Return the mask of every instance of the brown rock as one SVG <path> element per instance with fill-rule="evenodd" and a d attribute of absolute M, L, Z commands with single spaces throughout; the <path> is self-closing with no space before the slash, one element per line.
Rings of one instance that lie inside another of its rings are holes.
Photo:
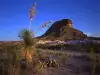
<path fill-rule="evenodd" d="M 73 26 L 73 24 L 71 20 L 69 19 L 63 19 L 59 21 L 57 21 L 53 24 L 52 25 L 42 36 L 38 37 L 38 38 L 52 40 L 52 39 L 55 40 L 53 39 L 65 40 L 74 39 L 72 40 L 77 39 L 85 39 L 87 37 L 83 32 L 78 30 L 79 29 L 74 29 Z"/>

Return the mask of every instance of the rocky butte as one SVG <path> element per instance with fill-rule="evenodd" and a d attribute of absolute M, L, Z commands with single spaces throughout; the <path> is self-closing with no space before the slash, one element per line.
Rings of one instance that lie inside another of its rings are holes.
<path fill-rule="evenodd" d="M 79 30 L 74 28 L 73 25 L 72 21 L 69 19 L 63 19 L 58 21 L 57 21 L 51 25 L 51 26 L 42 36 L 36 37 L 38 38 L 44 40 L 42 39 L 47 40 L 45 39 L 50 40 L 81 40 L 86 38 L 88 36 L 86 35 L 81 31 Z"/>

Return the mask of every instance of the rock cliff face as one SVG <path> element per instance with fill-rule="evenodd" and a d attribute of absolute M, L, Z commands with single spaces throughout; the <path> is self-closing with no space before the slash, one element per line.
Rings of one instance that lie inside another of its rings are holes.
<path fill-rule="evenodd" d="M 48 39 L 53 40 L 57 40 L 55 39 L 62 40 L 70 40 L 74 39 L 72 40 L 77 39 L 85 39 L 87 37 L 83 32 L 78 30 L 79 29 L 74 29 L 73 26 L 73 24 L 71 20 L 69 19 L 63 19 L 59 21 L 57 21 L 53 24 L 52 25 L 42 36 L 38 37 L 38 38 L 42 39 L 46 39 L 50 40 Z"/>

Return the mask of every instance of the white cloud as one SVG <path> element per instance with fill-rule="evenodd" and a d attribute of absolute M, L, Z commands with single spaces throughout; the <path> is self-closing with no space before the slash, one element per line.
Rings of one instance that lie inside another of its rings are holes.
<path fill-rule="evenodd" d="M 88 32 L 86 32 L 84 33 L 88 36 L 92 36 L 92 33 Z"/>

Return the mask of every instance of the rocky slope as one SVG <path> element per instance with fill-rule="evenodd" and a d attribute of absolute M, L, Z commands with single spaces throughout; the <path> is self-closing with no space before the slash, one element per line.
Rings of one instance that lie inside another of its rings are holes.
<path fill-rule="evenodd" d="M 83 39 L 87 37 L 83 32 L 77 29 L 73 28 L 73 24 L 71 20 L 69 19 L 63 19 L 59 21 L 57 21 L 53 24 L 52 25 L 42 36 L 41 36 L 37 38 L 43 39 L 56 40 L 54 39 L 58 40 L 56 39 L 61 40 L 70 40 L 74 39 L 72 40 L 77 39 Z"/>

